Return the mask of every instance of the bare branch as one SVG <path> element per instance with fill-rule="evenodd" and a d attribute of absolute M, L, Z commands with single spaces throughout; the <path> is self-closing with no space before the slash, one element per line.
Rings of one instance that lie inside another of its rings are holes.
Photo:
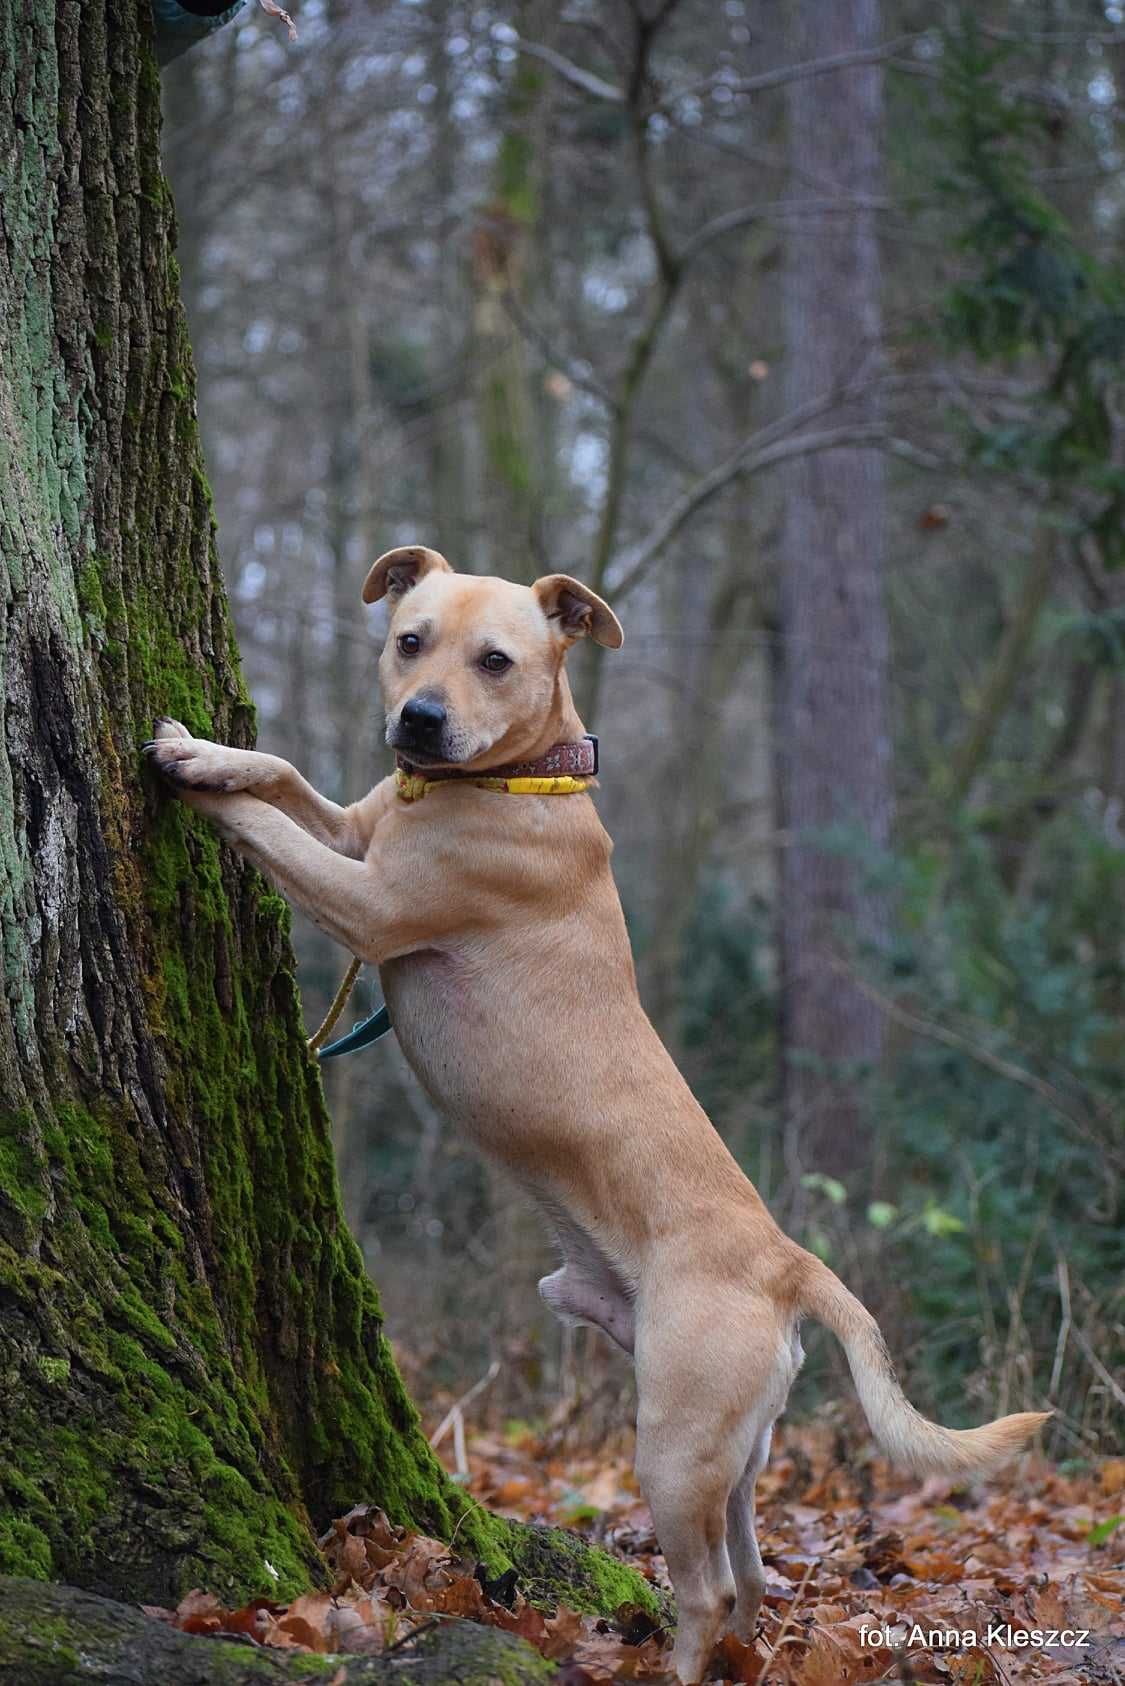
<path fill-rule="evenodd" d="M 551 47 L 519 38 L 513 44 L 517 51 L 536 58 L 550 67 L 566 82 L 591 96 L 611 103 L 624 105 L 626 97 L 624 91 L 594 74 L 578 66 Z"/>
<path fill-rule="evenodd" d="M 871 48 L 865 48 L 781 67 L 736 82 L 716 74 L 671 92 L 654 107 L 653 111 L 666 111 L 683 98 L 706 92 L 720 84 L 734 95 L 747 95 L 770 90 L 800 80 L 845 69 L 878 63 L 895 57 L 919 40 L 923 32 L 912 32 Z"/>
<path fill-rule="evenodd" d="M 645 538 L 625 552 L 610 590 L 618 599 L 632 590 L 655 560 L 691 517 L 730 482 L 796 456 L 853 445 L 872 444 L 929 471 L 944 466 L 939 459 L 889 430 L 882 422 L 854 423 L 810 433 L 801 432 L 810 422 L 868 395 L 955 388 L 957 382 L 943 373 L 935 377 L 924 373 L 853 381 L 826 393 L 753 433 L 717 466 L 701 476 L 678 497 Z"/>
<path fill-rule="evenodd" d="M 1099 1151 L 1103 1157 L 1118 1166 L 1125 1166 L 1125 1157 L 1116 1150 L 1111 1141 L 1093 1128 L 1084 1113 L 1077 1112 L 1069 1099 L 1058 1087 L 1031 1070 L 995 1053 L 983 1043 L 902 1006 L 899 1001 L 877 989 L 864 977 L 838 959 L 829 958 L 829 965 L 842 972 L 890 1018 L 917 1034 L 962 1052 L 985 1068 L 1033 1093 Z M 1115 1129 L 1121 1119 L 1119 1109 L 1111 1109 L 1098 1105 L 1095 1110 L 1101 1122 Z"/>
<path fill-rule="evenodd" d="M 501 296 L 502 305 L 515 327 L 540 354 L 548 365 L 562 372 L 573 386 L 588 393 L 612 411 L 617 403 L 616 398 L 596 377 L 585 363 L 572 357 L 560 347 L 553 343 L 546 332 L 527 315 L 510 287 Z"/>
<path fill-rule="evenodd" d="M 895 208 L 893 201 L 884 196 L 854 196 L 799 200 L 782 200 L 741 207 L 717 216 L 701 226 L 687 241 L 679 253 L 678 262 L 684 267 L 712 244 L 729 234 L 759 222 L 787 216 L 812 215 L 821 216 L 873 211 L 888 211 Z"/>
<path fill-rule="evenodd" d="M 876 422 L 854 424 L 816 432 L 804 433 L 757 448 L 763 433 L 754 435 L 681 494 L 645 539 L 622 557 L 622 572 L 609 587 L 614 598 L 620 600 L 637 584 L 670 541 L 702 506 L 735 480 L 796 456 L 851 446 L 888 444 L 886 425 Z"/>

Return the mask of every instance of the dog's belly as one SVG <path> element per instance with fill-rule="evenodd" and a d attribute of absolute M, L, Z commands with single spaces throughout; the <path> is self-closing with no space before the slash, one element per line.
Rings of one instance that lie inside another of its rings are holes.
<path fill-rule="evenodd" d="M 582 944 L 579 964 L 563 967 L 556 946 L 500 941 L 465 952 L 425 950 L 386 963 L 380 970 L 390 1016 L 405 1056 L 433 1102 L 481 1152 L 500 1163 L 539 1205 L 584 1279 L 591 1274 L 566 1238 L 582 1234 L 612 1270 L 621 1288 L 631 1294 L 652 1241 L 716 1220 L 716 1213 L 759 1201 L 695 1101 L 642 1011 L 634 989 L 593 940 Z"/>

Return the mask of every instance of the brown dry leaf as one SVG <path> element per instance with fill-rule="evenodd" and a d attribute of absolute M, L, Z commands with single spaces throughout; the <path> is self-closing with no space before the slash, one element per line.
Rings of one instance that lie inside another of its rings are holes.
<path fill-rule="evenodd" d="M 1125 1457 L 1105 1459 L 1100 1471 L 1100 1483 L 1103 1494 L 1108 1498 L 1125 1491 Z"/>
<path fill-rule="evenodd" d="M 174 1614 L 173 1625 L 186 1633 L 206 1634 L 219 1632 L 224 1624 L 226 1612 L 220 1601 L 215 1596 L 193 1588 L 180 1602 Z"/>
<path fill-rule="evenodd" d="M 715 1650 L 714 1657 L 721 1671 L 721 1678 L 738 1686 L 756 1686 L 769 1660 L 769 1653 L 762 1639 L 757 1639 L 751 1644 L 746 1644 L 731 1633 L 721 1640 Z"/>
<path fill-rule="evenodd" d="M 612 1510 L 621 1497 L 621 1490 L 618 1472 L 612 1464 L 608 1464 L 579 1488 L 583 1502 L 602 1512 L 607 1512 Z"/>
<path fill-rule="evenodd" d="M 378 1599 L 365 1596 L 354 1600 L 337 1600 L 330 1625 L 332 1639 L 331 1650 L 372 1656 L 381 1653 L 388 1641 L 388 1635 L 394 1624 L 394 1613 Z"/>
<path fill-rule="evenodd" d="M 298 38 L 298 32 L 289 13 L 284 10 L 273 0 L 259 0 L 260 7 L 269 15 L 280 18 L 287 27 L 289 43 L 295 43 Z"/>
<path fill-rule="evenodd" d="M 384 1512 L 373 1506 L 359 1505 L 337 1520 L 317 1544 L 342 1582 L 352 1579 L 370 1589 L 378 1572 L 396 1560 L 408 1539 L 406 1531 L 391 1524 Z"/>
<path fill-rule="evenodd" d="M 258 1600 L 237 1611 L 227 1613 L 222 1628 L 223 1633 L 244 1633 L 261 1645 L 266 1643 L 266 1636 L 276 1624 L 276 1607 L 267 1600 Z"/>
<path fill-rule="evenodd" d="M 448 1546 L 438 1541 L 416 1534 L 406 1541 L 400 1555 L 383 1570 L 383 1581 L 386 1586 L 400 1591 L 408 1605 L 415 1609 L 430 1611 L 439 1608 L 434 1597 L 445 1589 L 449 1576 L 449 1567 L 452 1561 Z"/>
<path fill-rule="evenodd" d="M 1029 1597 L 1029 1606 L 1039 1624 L 1052 1627 L 1064 1627 L 1068 1620 L 1068 1613 L 1061 1589 L 1057 1584 L 1049 1582 Z"/>
<path fill-rule="evenodd" d="M 915 1579 L 941 1584 L 953 1584 L 960 1581 L 964 1574 L 964 1561 L 941 1552 L 927 1552 L 905 1557 L 903 1561 L 906 1569 Z"/>
<path fill-rule="evenodd" d="M 831 1626 L 835 1624 L 845 1622 L 848 1612 L 842 1605 L 833 1603 L 815 1603 L 808 1607 L 808 1613 L 818 1626 Z"/>
<path fill-rule="evenodd" d="M 561 1660 L 570 1657 L 583 1636 L 586 1624 L 580 1613 L 561 1605 L 553 1616 L 546 1618 L 544 1624 L 545 1634 L 544 1641 L 539 1647 L 545 1656 L 554 1660 Z"/>
<path fill-rule="evenodd" d="M 510 1611 L 502 1606 L 493 1606 L 490 1618 L 492 1623 L 520 1637 L 545 1654 L 550 1641 L 546 1618 L 540 1612 L 520 1597 Z"/>
<path fill-rule="evenodd" d="M 429 1595 L 432 1601 L 429 1608 L 446 1615 L 486 1622 L 490 1621 L 494 1605 L 486 1598 L 480 1585 L 474 1576 L 463 1573 L 450 1576 L 445 1584 L 436 1588 L 430 1586 Z"/>
<path fill-rule="evenodd" d="M 291 1642 L 317 1652 L 326 1652 L 332 1649 L 330 1642 L 333 1611 L 333 1601 L 329 1593 L 299 1596 L 289 1607 L 285 1615 L 278 1619 L 278 1632 Z"/>
<path fill-rule="evenodd" d="M 575 1649 L 574 1660 L 596 1681 L 639 1680 L 653 1681 L 667 1679 L 670 1674 L 670 1656 L 656 1640 L 650 1640 L 638 1647 L 626 1646 L 615 1635 L 594 1633 L 583 1639 Z"/>

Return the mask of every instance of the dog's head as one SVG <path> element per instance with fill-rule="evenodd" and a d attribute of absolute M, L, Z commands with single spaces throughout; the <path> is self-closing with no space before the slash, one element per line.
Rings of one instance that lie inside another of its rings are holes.
<path fill-rule="evenodd" d="M 587 636 L 609 648 L 619 648 L 624 638 L 620 624 L 606 603 L 581 583 L 563 574 L 548 575 L 528 587 L 497 578 L 455 573 L 442 555 L 423 546 L 406 546 L 387 552 L 372 565 L 363 589 L 364 602 L 390 601 L 390 627 L 380 666 L 388 743 L 420 767 L 514 762 L 550 745 L 539 742 L 569 703 L 562 667 L 567 650 L 579 639 Z"/>

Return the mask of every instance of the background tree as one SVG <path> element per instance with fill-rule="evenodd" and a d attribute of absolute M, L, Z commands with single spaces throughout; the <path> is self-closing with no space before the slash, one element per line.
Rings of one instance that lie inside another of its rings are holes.
<path fill-rule="evenodd" d="M 831 834 L 853 829 L 868 854 L 879 854 L 891 840 L 892 776 L 887 694 L 888 626 L 883 581 L 886 512 L 881 438 L 863 439 L 878 428 L 877 386 L 882 363 L 882 293 L 876 219 L 883 178 L 882 64 L 872 61 L 882 48 L 881 7 L 873 0 L 826 9 L 810 2 L 797 7 L 796 60 L 843 60 L 831 73 L 794 76 L 789 89 L 790 192 L 798 199 L 814 187 L 830 207 L 822 218 L 795 218 L 787 231 L 784 279 L 787 405 L 791 411 L 831 407 L 842 438 L 835 448 L 799 456 L 787 467 L 780 563 L 779 626 L 782 637 L 778 732 L 784 844 L 780 879 L 781 999 L 785 1100 L 801 1162 L 810 1170 L 842 1175 L 868 1160 L 863 1104 L 854 1084 L 855 1068 L 878 1066 L 883 1026 L 880 1008 L 837 964 L 841 926 L 863 944 L 885 939 L 886 911 L 855 852 L 832 846 Z"/>

